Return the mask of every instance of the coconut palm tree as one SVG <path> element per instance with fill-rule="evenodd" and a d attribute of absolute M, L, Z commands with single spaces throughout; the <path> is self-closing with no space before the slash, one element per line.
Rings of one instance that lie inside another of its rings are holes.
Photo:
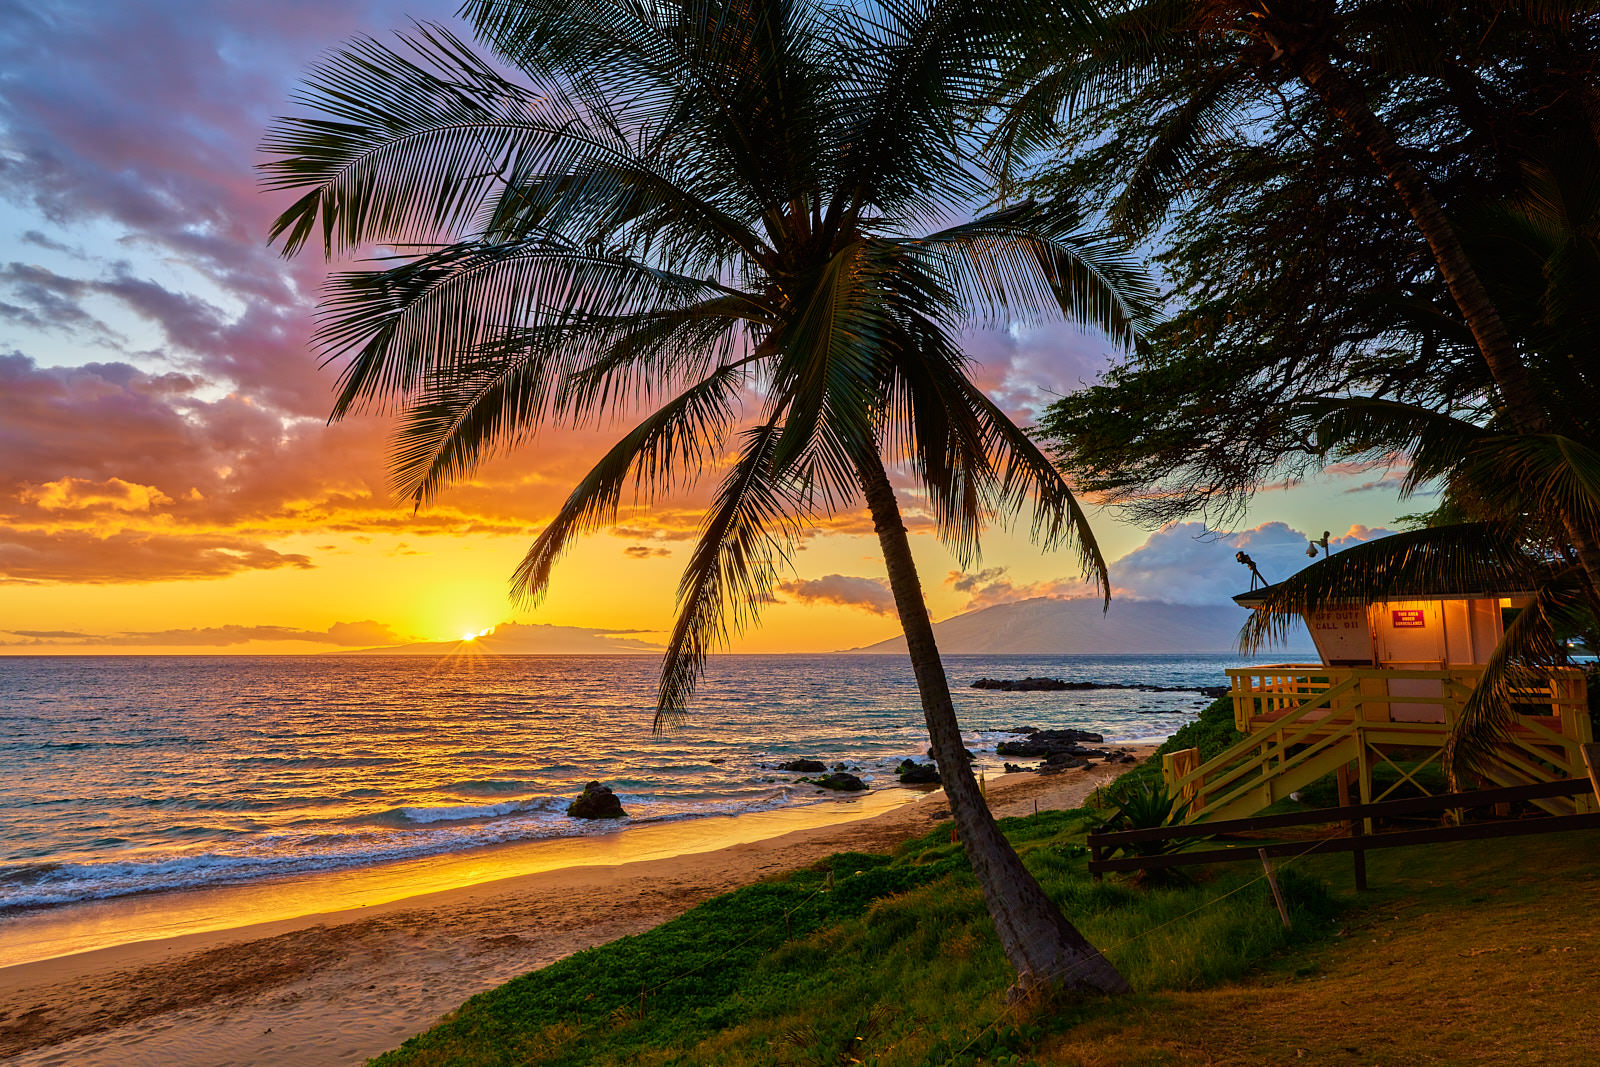
<path fill-rule="evenodd" d="M 878 537 L 953 815 L 1021 991 L 1045 984 L 1118 993 L 1127 983 L 1060 914 L 995 827 L 968 765 L 890 471 L 906 470 L 943 540 L 961 560 L 975 559 L 982 527 L 1031 503 L 1032 530 L 1042 546 L 1072 546 L 1086 572 L 1105 586 L 1105 568 L 1082 510 L 1045 456 L 971 379 L 957 332 L 971 323 L 1022 323 L 1063 315 L 1127 342 L 1149 321 L 1152 290 L 1114 245 L 1089 233 L 1075 204 L 1026 202 L 972 217 L 990 195 L 976 159 L 988 126 L 981 105 L 1000 73 L 988 35 L 1004 4 L 894 1 L 849 6 L 793 0 L 471 0 L 462 11 L 499 67 L 440 26 L 419 26 L 393 48 L 365 38 L 345 45 L 310 76 L 300 100 L 313 114 L 280 120 L 265 140 L 267 185 L 302 192 L 272 230 L 287 255 L 317 237 L 329 258 L 377 246 L 392 262 L 330 277 L 316 343 L 345 364 L 333 415 L 392 404 L 402 411 L 392 464 L 398 489 L 421 507 L 492 452 L 526 442 L 537 429 L 626 416 L 632 425 L 571 493 L 517 568 L 513 592 L 535 602 L 573 538 L 612 523 L 625 487 L 647 502 L 710 469 L 720 474 L 683 578 L 658 690 L 657 730 L 684 714 L 708 654 L 768 602 L 796 539 L 810 520 L 865 503 Z"/>

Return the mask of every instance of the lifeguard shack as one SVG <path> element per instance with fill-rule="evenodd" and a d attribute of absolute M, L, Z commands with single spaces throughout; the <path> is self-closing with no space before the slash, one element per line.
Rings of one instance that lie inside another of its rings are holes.
<path fill-rule="evenodd" d="M 1354 788 L 1363 804 L 1384 799 L 1408 783 L 1428 794 L 1421 771 L 1442 760 L 1444 747 L 1508 622 L 1531 598 L 1531 592 L 1511 589 L 1447 591 L 1418 589 L 1386 600 L 1340 604 L 1303 616 L 1322 661 L 1316 664 L 1277 664 L 1228 670 L 1235 723 L 1245 740 L 1202 765 L 1196 748 L 1167 754 L 1162 765 L 1170 792 L 1189 801 L 1188 821 L 1247 817 L 1330 773 L 1338 774 L 1342 800 Z M 1584 675 L 1576 666 L 1520 667 L 1515 676 L 1515 722 L 1508 736 L 1477 771 L 1485 787 L 1524 785 L 1586 776 L 1581 746 L 1593 740 Z M 1552 815 L 1596 810 L 1594 795 L 1535 801 Z M 1241 606 L 1261 610 L 1269 588 L 1233 597 Z M 1391 767 L 1381 788 L 1374 788 L 1375 769 Z"/>

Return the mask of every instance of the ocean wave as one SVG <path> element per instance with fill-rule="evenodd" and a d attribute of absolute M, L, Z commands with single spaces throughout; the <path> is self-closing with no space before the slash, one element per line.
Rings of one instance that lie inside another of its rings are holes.
<path fill-rule="evenodd" d="M 470 779 L 451 783 L 441 788 L 445 791 L 460 793 L 468 795 L 483 794 L 491 794 L 516 791 L 526 791 L 529 787 L 529 782 L 524 779 Z"/>
<path fill-rule="evenodd" d="M 229 761 L 232 766 L 244 768 L 271 768 L 275 767 L 294 768 L 332 769 L 402 765 L 408 761 L 400 757 L 372 756 L 359 757 L 343 756 L 250 756 L 236 758 Z"/>
<path fill-rule="evenodd" d="M 481 805 L 446 805 L 430 807 L 402 806 L 380 814 L 377 818 L 397 816 L 410 823 L 421 824 L 495 818 L 515 814 L 564 814 L 569 801 L 563 798 L 530 798 L 523 800 Z"/>
<path fill-rule="evenodd" d="M 207 660 L 203 676 L 167 670 L 165 659 L 85 661 L 67 683 L 52 663 L 9 665 L 19 683 L 0 695 L 0 839 L 0 864 L 77 864 L 30 875 L 38 892 L 0 878 L 0 904 L 48 903 L 370 864 L 511 841 L 614 832 L 627 825 L 751 812 L 834 799 L 770 765 L 801 757 L 844 766 L 879 789 L 895 786 L 894 770 L 903 759 L 925 762 L 928 743 L 909 666 L 888 657 L 723 657 L 710 664 L 693 720 L 666 738 L 650 735 L 641 708 L 652 707 L 656 682 L 651 665 L 635 660 L 506 657 L 457 671 L 450 661 L 326 657 Z M 1192 718 L 1201 704 L 1189 693 L 1015 694 L 1002 704 L 963 689 L 972 677 L 1046 674 L 1166 685 L 1216 683 L 1228 660 L 1211 658 L 967 658 L 949 663 L 965 740 L 982 770 L 998 770 L 994 747 L 1012 724 L 1102 732 L 1108 746 L 1158 738 Z M 563 809 L 590 779 L 615 788 L 629 815 L 625 824 L 569 819 Z"/>
<path fill-rule="evenodd" d="M 438 855 L 491 845 L 613 833 L 629 825 L 751 813 L 814 799 L 780 788 L 767 795 L 685 807 L 651 796 L 624 794 L 619 797 L 632 816 L 623 820 L 583 820 L 565 816 L 563 798 L 539 798 L 510 804 L 394 809 L 393 814 L 421 829 L 361 830 L 344 834 L 276 835 L 230 849 L 118 862 L 44 862 L 0 866 L 0 915 L 133 894 L 239 884 L 266 878 L 300 875 Z"/>

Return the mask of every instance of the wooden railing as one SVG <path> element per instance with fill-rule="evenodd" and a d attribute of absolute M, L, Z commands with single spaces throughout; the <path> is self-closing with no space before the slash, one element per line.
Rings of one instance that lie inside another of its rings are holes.
<path fill-rule="evenodd" d="M 1423 764 L 1437 760 L 1483 670 L 1479 667 L 1426 670 L 1331 667 L 1303 664 L 1282 664 L 1229 670 L 1236 725 L 1247 739 L 1203 764 L 1194 749 L 1167 755 L 1162 768 L 1170 789 L 1189 803 L 1190 819 L 1222 817 L 1264 807 L 1345 763 L 1360 762 L 1366 800 L 1380 800 L 1389 794 L 1371 795 L 1370 766 L 1387 761 L 1401 776 L 1390 791 L 1407 781 L 1417 784 L 1417 764 L 1403 770 L 1390 754 L 1408 750 L 1433 750 Z M 1520 671 L 1515 679 L 1516 724 L 1484 769 L 1485 784 L 1508 787 L 1584 776 L 1583 745 L 1594 741 L 1583 674 L 1575 667 Z"/>
<path fill-rule="evenodd" d="M 1454 841 L 1600 829 L 1600 813 L 1587 803 L 1588 811 L 1565 815 L 1494 819 L 1372 834 L 1364 829 L 1379 819 L 1436 815 L 1455 816 L 1464 811 L 1561 798 L 1594 800 L 1600 783 L 1591 778 L 1576 778 L 1528 785 L 1195 824 L 1115 831 L 1102 827 L 1086 837 L 1092 854 L 1088 869 L 1098 881 L 1104 872 L 1165 869 L 1183 866 L 1345 852 L 1353 854 L 1356 888 L 1366 889 L 1365 852 L 1373 850 Z M 1229 840 L 1232 835 L 1257 835 L 1279 829 L 1333 823 L 1344 823 L 1344 834 L 1288 841 L 1267 839 Z M 1214 846 L 1182 852 L 1168 847 L 1141 856 L 1136 846 L 1153 843 L 1190 843 Z M 1120 849 L 1132 853 L 1119 857 L 1111 855 Z"/>
<path fill-rule="evenodd" d="M 1328 714 L 1337 719 L 1344 708 L 1354 705 L 1354 716 L 1364 723 L 1429 723 L 1449 726 L 1459 720 L 1464 703 L 1483 675 L 1483 668 L 1412 669 L 1345 667 L 1294 664 L 1229 669 L 1236 725 L 1243 734 L 1270 727 L 1274 719 L 1349 682 L 1353 691 L 1331 701 Z M 1515 701 L 1521 724 L 1535 726 L 1579 744 L 1592 741 L 1584 676 L 1577 667 L 1553 667 L 1515 671 Z"/>

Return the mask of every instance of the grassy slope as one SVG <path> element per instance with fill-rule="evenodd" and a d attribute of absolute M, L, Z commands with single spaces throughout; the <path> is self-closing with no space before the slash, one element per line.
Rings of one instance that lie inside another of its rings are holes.
<path fill-rule="evenodd" d="M 1305 1052 L 1332 1062 L 1416 1062 L 1445 1047 L 1444 1062 L 1496 1061 L 1596 1036 L 1579 1010 L 1600 986 L 1594 937 L 1548 933 L 1540 948 L 1566 935 L 1575 952 L 1533 953 L 1533 930 L 1558 931 L 1588 922 L 1600 876 L 1600 850 L 1583 834 L 1520 840 L 1513 846 L 1459 845 L 1376 853 L 1368 859 L 1376 889 L 1348 913 L 1327 885 L 1349 885 L 1348 861 L 1305 859 L 1281 872 L 1296 928 L 1285 934 L 1256 868 L 1219 868 L 1198 886 L 1146 890 L 1089 881 L 1080 842 L 1098 816 L 1087 812 L 1050 812 L 1002 823 L 1035 874 L 1092 941 L 1104 948 L 1140 992 L 1121 1001 L 1007 1007 L 1002 996 L 1010 978 L 972 879 L 946 825 L 886 856 L 839 854 L 815 868 L 722 896 L 653 931 L 584 952 L 472 999 L 443 1023 L 378 1061 L 384 1064 L 784 1064 L 1105 1063 L 1290 1060 Z M 1220 748 L 1232 727 L 1222 708 L 1216 706 L 1165 747 Z M 1469 1021 L 1470 1042 L 1451 1046 L 1435 1035 L 1441 1017 Z M 1540 1031 L 1520 1025 L 1524 1013 L 1544 1017 L 1551 1003 L 1563 1010 Z M 1536 1003 L 1495 1002 L 1489 991 L 1508 989 Z M 1381 1023 L 1385 1044 L 1366 1037 Z"/>
<path fill-rule="evenodd" d="M 1206 990 L 1131 998 L 1126 1004 L 1099 1006 L 1079 1014 L 1082 1025 L 1047 1037 L 1030 1052 L 1037 1062 L 1052 1064 L 1286 1063 L 1349 1064 L 1575 1064 L 1595 1062 L 1600 1043 L 1600 1019 L 1594 1010 L 1600 991 L 1600 932 L 1592 922 L 1600 891 L 1600 843 L 1591 831 L 1497 842 L 1471 842 L 1371 853 L 1368 862 L 1372 888 L 1349 913 L 1334 938 L 1282 954 L 1246 980 Z M 1308 873 L 1324 873 L 1335 885 L 1349 886 L 1348 858 L 1305 862 Z"/>

